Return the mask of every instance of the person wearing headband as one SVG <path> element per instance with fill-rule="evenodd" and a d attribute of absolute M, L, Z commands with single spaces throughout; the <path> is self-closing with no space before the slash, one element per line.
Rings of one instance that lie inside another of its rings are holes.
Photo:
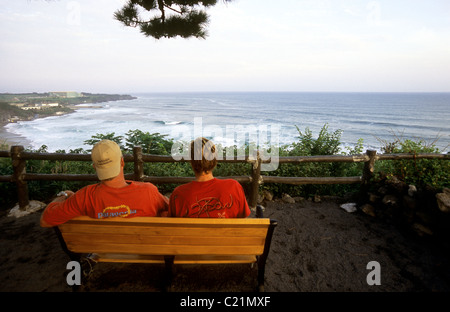
<path fill-rule="evenodd" d="M 190 148 L 191 166 L 195 175 L 195 181 L 179 186 L 173 191 L 170 197 L 168 216 L 173 217 L 221 218 L 243 218 L 247 217 L 251 214 L 242 186 L 235 179 L 218 179 L 214 177 L 213 171 L 217 164 L 217 153 L 216 148 L 212 141 L 205 138 L 200 137 L 191 142 Z"/>

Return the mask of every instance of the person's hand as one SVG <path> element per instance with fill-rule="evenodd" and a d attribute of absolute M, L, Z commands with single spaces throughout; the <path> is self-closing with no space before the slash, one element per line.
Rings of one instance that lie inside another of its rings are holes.
<path fill-rule="evenodd" d="M 67 198 L 69 198 L 75 194 L 73 191 L 67 190 L 64 192 L 67 194 Z"/>
<path fill-rule="evenodd" d="M 60 202 L 63 201 L 67 199 L 75 194 L 73 191 L 67 190 L 66 191 L 62 191 L 57 194 L 57 197 L 52 201 L 56 201 Z"/>

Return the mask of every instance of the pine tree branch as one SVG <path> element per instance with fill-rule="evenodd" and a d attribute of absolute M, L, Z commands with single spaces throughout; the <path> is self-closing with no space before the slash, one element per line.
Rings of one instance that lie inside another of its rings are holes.
<path fill-rule="evenodd" d="M 182 14 L 184 13 L 182 12 L 177 10 L 171 7 L 164 4 L 165 7 L 177 13 Z"/>
<path fill-rule="evenodd" d="M 215 5 L 218 0 L 128 0 L 127 4 L 120 10 L 115 12 L 114 17 L 126 26 L 135 27 L 139 27 L 142 33 L 146 36 L 150 36 L 158 39 L 162 37 L 166 37 L 170 38 L 180 36 L 184 38 L 195 37 L 204 39 L 207 34 L 205 29 L 208 22 L 208 15 L 202 10 L 199 11 L 194 8 L 201 5 L 207 8 Z M 138 5 L 147 11 L 152 12 L 156 10 L 156 16 L 151 17 L 149 21 L 143 20 L 138 10 Z M 233 1 L 231 0 L 222 0 L 225 3 Z M 169 14 L 172 11 L 178 14 Z M 160 14 L 157 13 L 159 9 Z"/>
<path fill-rule="evenodd" d="M 164 7 L 165 5 L 163 0 L 158 0 L 158 5 L 159 9 L 161 12 L 161 19 L 163 24 L 164 24 L 165 18 L 165 12 Z"/>

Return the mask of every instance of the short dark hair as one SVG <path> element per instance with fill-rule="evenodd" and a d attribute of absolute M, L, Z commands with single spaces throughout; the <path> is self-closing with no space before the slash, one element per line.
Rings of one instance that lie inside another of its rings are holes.
<path fill-rule="evenodd" d="M 191 160 L 191 165 L 195 173 L 201 173 L 211 171 L 216 167 L 217 163 L 217 157 L 216 148 L 213 142 L 203 137 L 199 137 L 191 142 L 190 150 Z"/>

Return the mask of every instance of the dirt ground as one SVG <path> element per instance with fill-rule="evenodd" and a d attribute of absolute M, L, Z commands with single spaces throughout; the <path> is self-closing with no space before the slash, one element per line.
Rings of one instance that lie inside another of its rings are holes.
<path fill-rule="evenodd" d="M 398 227 L 360 212 L 350 213 L 339 207 L 340 202 L 335 199 L 317 203 L 309 201 L 290 204 L 279 201 L 266 202 L 264 216 L 278 221 L 265 271 L 265 286 L 267 292 L 448 292 L 450 288 L 450 257 L 444 252 L 449 246 L 441 242 L 435 242 L 401 231 Z M 20 218 L 8 217 L 4 211 L 0 218 L 0 292 L 70 292 L 71 288 L 66 283 L 65 274 L 69 259 L 60 246 L 54 231 L 39 227 L 40 211 Z M 256 268 L 248 265 L 212 265 L 204 266 L 176 266 L 173 284 L 175 292 L 254 292 L 256 284 Z M 80 288 L 80 292 L 160 292 L 163 278 L 163 266 L 140 264 L 114 264 L 98 263 L 89 278 Z M 380 285 L 368 285 L 367 278 L 372 269 L 366 269 L 369 261 L 377 261 L 380 265 Z"/>

